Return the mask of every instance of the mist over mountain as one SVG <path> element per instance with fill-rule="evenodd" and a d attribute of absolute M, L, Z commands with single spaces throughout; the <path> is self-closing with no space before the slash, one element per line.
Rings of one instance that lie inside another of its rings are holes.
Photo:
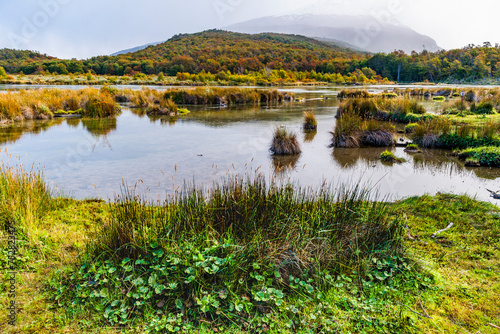
<path fill-rule="evenodd" d="M 142 50 L 150 46 L 154 46 L 162 43 L 164 42 L 153 42 L 155 43 L 150 43 L 143 45 L 135 47 L 128 49 L 123 50 L 110 54 L 110 56 L 116 56 L 124 54 L 131 53 Z"/>
<path fill-rule="evenodd" d="M 353 16 L 343 15 L 298 14 L 293 15 L 271 16 L 255 19 L 231 25 L 224 28 L 231 31 L 245 33 L 255 33 L 270 32 L 302 35 L 315 38 L 325 38 L 340 41 L 359 49 L 375 53 L 380 52 L 390 53 L 395 50 L 402 50 L 408 53 L 415 51 L 419 52 L 425 49 L 432 52 L 437 51 L 441 49 L 431 37 L 420 34 L 410 28 L 395 22 L 388 23 L 379 21 L 372 16 L 362 15 Z"/>

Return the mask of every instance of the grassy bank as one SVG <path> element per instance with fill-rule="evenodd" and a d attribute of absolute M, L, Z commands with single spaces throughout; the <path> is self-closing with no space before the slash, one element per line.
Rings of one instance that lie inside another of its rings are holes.
<path fill-rule="evenodd" d="M 78 201 L 56 196 L 44 185 L 42 175 L 36 171 L 29 173 L 4 167 L 0 174 L 0 192 L 3 196 L 0 262 L 7 263 L 6 224 L 11 223 L 19 228 L 17 266 L 26 272 L 18 275 L 16 300 L 23 308 L 15 328 L 1 322 L 0 329 L 5 333 L 58 333 L 69 332 L 92 333 L 145 332 L 248 332 L 357 332 L 361 333 L 466 332 L 489 332 L 498 325 L 500 282 L 499 278 L 500 212 L 498 208 L 463 196 L 446 195 L 417 197 L 391 204 L 376 202 L 369 192 L 355 186 L 335 191 L 325 189 L 314 192 L 266 183 L 261 177 L 251 181 L 234 178 L 207 191 L 189 189 L 161 205 L 145 202 L 130 192 L 111 204 L 96 200 Z M 1 317 L 5 317 L 9 286 L 4 273 L 0 291 Z M 451 220 L 454 226 L 433 238 L 435 232 L 447 226 Z"/>
<path fill-rule="evenodd" d="M 394 143 L 394 138 L 395 128 L 392 124 L 385 122 L 380 122 L 370 118 L 365 118 L 349 109 L 342 112 L 338 117 L 334 131 L 332 133 L 332 146 L 337 147 L 342 147 L 353 148 L 365 146 L 382 147 L 392 146 Z"/>
<path fill-rule="evenodd" d="M 0 94 L 0 120 L 5 122 L 38 119 L 48 119 L 53 118 L 55 114 L 64 114 L 73 113 L 80 114 L 84 117 L 93 118 L 111 117 L 117 115 L 120 109 L 116 102 L 113 94 L 110 90 L 104 89 L 85 88 L 80 90 L 55 90 L 51 89 L 29 90 L 16 91 Z"/>
<path fill-rule="evenodd" d="M 41 174 L 3 168 L 0 177 L 0 190 L 8 204 L 2 206 L 0 262 L 8 262 L 5 223 L 11 221 L 24 232 L 19 234 L 17 266 L 26 272 L 18 275 L 16 302 L 23 308 L 15 328 L 1 322 L 0 330 L 5 333 L 94 333 L 143 332 L 282 332 L 286 333 L 313 332 L 403 333 L 492 332 L 500 317 L 499 280 L 500 212 L 497 207 L 462 196 L 447 195 L 415 197 L 396 203 L 378 203 L 369 192 L 355 186 L 334 191 L 325 188 L 314 192 L 264 182 L 261 178 L 245 181 L 236 177 L 205 191 L 189 189 L 161 205 L 145 202 L 130 192 L 111 204 L 96 200 L 78 201 L 56 196 L 44 186 Z M 0 293 L 0 318 L 6 315 L 8 282 L 4 273 Z M 435 237 L 436 232 L 448 226 L 450 221 L 455 224 Z"/>
<path fill-rule="evenodd" d="M 486 146 L 500 146 L 500 138 L 499 136 L 500 122 L 493 120 L 489 120 L 477 118 L 470 118 L 469 122 L 457 123 L 450 118 L 441 116 L 440 118 L 418 123 L 412 129 L 412 138 L 416 143 L 422 147 L 431 148 L 435 147 L 449 149 L 461 149 Z"/>
<path fill-rule="evenodd" d="M 483 146 L 485 147 L 472 148 L 466 149 L 460 152 L 458 155 L 461 160 L 465 160 L 467 162 L 477 162 L 477 164 L 481 166 L 496 167 L 500 167 L 500 147 Z"/>
<path fill-rule="evenodd" d="M 363 118 L 370 118 L 382 121 L 391 121 L 403 123 L 408 123 L 435 118 L 434 115 L 426 113 L 425 108 L 416 101 L 404 98 L 391 98 L 378 97 L 374 98 L 351 98 L 343 101 L 339 107 L 337 116 L 339 116 L 343 113 L 350 112 L 355 114 Z"/>

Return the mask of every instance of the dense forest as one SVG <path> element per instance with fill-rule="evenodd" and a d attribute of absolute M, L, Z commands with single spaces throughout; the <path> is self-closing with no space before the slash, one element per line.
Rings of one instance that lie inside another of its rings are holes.
<path fill-rule="evenodd" d="M 0 64 L 10 73 L 18 73 L 31 74 L 42 71 L 55 72 L 59 74 L 93 72 L 97 74 L 120 75 L 133 74 L 139 72 L 146 74 L 154 74 L 163 73 L 174 76 L 179 72 L 194 74 L 204 71 L 214 74 L 223 71 L 229 71 L 235 74 L 242 74 L 267 68 L 297 71 L 309 71 L 313 70 L 322 72 L 339 73 L 348 72 L 345 66 L 357 60 L 366 59 L 364 55 L 351 50 L 305 37 L 292 35 L 274 34 L 262 34 L 252 35 L 213 30 L 194 34 L 177 35 L 164 43 L 132 53 L 116 56 L 100 56 L 91 58 L 87 60 L 78 60 L 40 59 L 30 54 L 25 57 L 20 57 L 14 62 L 8 57 L 0 56 Z"/>
<path fill-rule="evenodd" d="M 232 74 L 246 74 L 265 71 L 278 70 L 296 73 L 301 72 L 308 73 L 308 78 L 318 75 L 332 74 L 373 79 L 377 77 L 399 82 L 471 82 L 486 79 L 498 79 L 500 75 L 500 46 L 487 43 L 479 46 L 469 45 L 461 49 L 446 51 L 413 53 L 409 55 L 400 50 L 389 54 L 378 53 L 374 55 L 363 53 L 302 36 L 269 33 L 250 35 L 217 30 L 212 30 L 199 33 L 177 35 L 163 43 L 135 52 L 117 56 L 99 56 L 84 60 L 62 60 L 30 51 L 21 51 L 6 49 L 0 50 L 0 65 L 9 73 L 35 74 L 44 73 L 66 74 L 71 73 L 92 73 L 102 75 L 164 74 L 169 76 L 210 73 L 223 79 Z M 321 81 L 340 81 L 334 76 Z"/>

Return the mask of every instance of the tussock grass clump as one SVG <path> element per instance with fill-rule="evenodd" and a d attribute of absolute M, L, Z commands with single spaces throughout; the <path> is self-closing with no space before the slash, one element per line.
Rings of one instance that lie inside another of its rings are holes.
<path fill-rule="evenodd" d="M 478 104 L 472 103 L 470 107 L 470 111 L 472 114 L 489 115 L 495 114 L 497 113 L 495 109 L 494 104 L 490 101 L 483 101 Z"/>
<path fill-rule="evenodd" d="M 371 119 L 364 119 L 351 111 L 343 114 L 337 121 L 335 129 L 332 133 L 332 146 L 337 147 L 355 148 L 364 146 L 383 147 L 392 146 L 394 143 L 394 135 L 395 127 L 389 123 L 384 123 Z"/>
<path fill-rule="evenodd" d="M 344 89 L 336 96 L 340 99 L 353 98 L 370 98 L 376 96 L 364 90 L 363 90 Z"/>
<path fill-rule="evenodd" d="M 317 128 L 317 121 L 312 111 L 307 111 L 303 114 L 304 116 L 303 129 L 308 130 L 316 130 Z"/>
<path fill-rule="evenodd" d="M 383 162 L 394 163 L 402 163 L 406 161 L 404 158 L 399 158 L 395 156 L 395 154 L 389 151 L 385 151 L 381 153 L 381 159 Z"/>
<path fill-rule="evenodd" d="M 109 117 L 117 115 L 120 109 L 118 105 L 116 104 L 114 96 L 104 90 L 87 89 L 82 96 L 81 104 L 82 108 L 82 116 L 92 118 L 100 118 Z"/>
<path fill-rule="evenodd" d="M 346 112 L 351 112 L 358 115 L 363 118 L 371 118 L 382 121 L 386 121 L 391 120 L 397 122 L 405 123 L 416 122 L 420 120 L 435 117 L 432 115 L 426 113 L 425 108 L 416 101 L 404 98 L 397 98 L 391 99 L 383 98 L 366 99 L 349 99 L 340 104 L 337 114 L 337 118 Z"/>
<path fill-rule="evenodd" d="M 107 88 L 98 89 L 92 88 L 79 89 L 81 90 L 57 89 L 23 90 L 16 92 L 9 92 L 5 94 L 0 94 L 0 119 L 11 121 L 19 121 L 35 119 L 48 119 L 53 117 L 54 113 L 66 112 L 70 111 L 79 113 L 84 117 L 96 118 L 105 117 L 111 117 L 117 115 L 121 109 L 115 102 L 114 92 L 112 92 Z"/>
<path fill-rule="evenodd" d="M 297 138 L 296 134 L 287 130 L 285 127 L 280 127 L 275 129 L 273 139 L 271 145 L 270 151 L 275 155 L 293 155 L 301 153 L 300 145 Z"/>
<path fill-rule="evenodd" d="M 500 167 L 500 147 L 493 147 L 484 147 L 472 148 L 461 151 L 458 156 L 462 160 L 468 160 L 470 166 L 474 162 L 478 163 L 483 166 L 496 167 Z"/>
<path fill-rule="evenodd" d="M 30 239 L 32 232 L 38 230 L 39 221 L 43 216 L 52 206 L 52 193 L 45 183 L 42 173 L 38 170 L 32 170 L 29 172 L 25 172 L 22 167 L 13 167 L 2 163 L 0 166 L 0 230 L 7 231 L 9 227 L 15 227 L 20 238 Z"/>
<path fill-rule="evenodd" d="M 436 147 L 438 140 L 439 136 L 446 135 L 451 132 L 452 128 L 451 121 L 443 118 L 437 118 L 433 119 L 419 122 L 415 128 L 414 133 L 412 137 L 413 141 L 418 145 L 425 148 L 429 148 Z"/>
<path fill-rule="evenodd" d="M 253 89 L 231 88 L 205 87 L 197 87 L 193 89 L 170 89 L 164 92 L 164 100 L 172 99 L 176 104 L 193 105 L 216 105 L 257 104 L 263 103 L 264 104 L 281 103 L 287 101 L 292 101 L 293 94 L 280 92 L 274 89 L 266 90 Z"/>
<path fill-rule="evenodd" d="M 368 201 L 372 196 L 370 192 L 358 186 L 342 187 L 334 193 L 327 188 L 314 192 L 268 183 L 260 176 L 252 180 L 231 178 L 207 191 L 189 188 L 160 206 L 143 201 L 132 193 L 126 193 L 119 201 L 110 205 L 111 219 L 95 236 L 87 250 L 87 257 L 60 282 L 58 304 L 73 309 L 97 309 L 110 324 L 127 324 L 128 320 L 147 315 L 146 320 L 153 332 L 165 332 L 168 323 L 183 328 L 203 323 L 202 319 L 210 319 L 211 326 L 238 325 L 248 329 L 261 328 L 262 324 L 253 320 L 264 315 L 280 314 L 279 308 L 287 300 L 301 296 L 317 301 L 324 297 L 318 294 L 320 286 L 333 284 L 335 276 L 357 272 L 361 277 L 378 265 L 373 259 L 393 259 L 402 254 L 402 225 L 391 217 L 391 208 L 389 204 Z"/>
<path fill-rule="evenodd" d="M 412 137 L 413 141 L 422 147 L 430 148 L 434 147 L 450 149 L 458 148 L 463 149 L 472 147 L 491 146 L 500 146 L 500 140 L 498 132 L 500 128 L 500 123 L 492 120 L 488 120 L 480 125 L 476 125 L 472 123 L 463 123 L 452 125 L 452 121 L 448 118 L 444 117 L 440 117 L 436 119 L 424 122 L 419 122 Z"/>
<path fill-rule="evenodd" d="M 410 153 L 420 153 L 422 152 L 420 148 L 417 144 L 413 143 L 412 144 L 408 144 L 405 149 L 405 152 Z"/>
<path fill-rule="evenodd" d="M 148 115 L 163 116 L 163 115 L 174 116 L 178 115 L 178 106 L 171 98 L 167 98 L 165 93 L 152 89 L 144 88 L 140 91 L 131 91 L 130 93 L 132 106 L 138 108 L 142 108 Z"/>

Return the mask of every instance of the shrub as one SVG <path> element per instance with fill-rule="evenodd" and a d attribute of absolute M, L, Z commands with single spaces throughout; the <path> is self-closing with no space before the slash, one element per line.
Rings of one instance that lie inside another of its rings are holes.
<path fill-rule="evenodd" d="M 275 130 L 270 150 L 275 155 L 293 155 L 301 153 L 300 146 L 295 133 L 287 131 L 286 127 L 280 127 Z"/>
<path fill-rule="evenodd" d="M 433 96 L 433 101 L 439 102 L 443 102 L 446 101 L 446 97 L 444 96 L 435 96 L 434 98 Z"/>
<path fill-rule="evenodd" d="M 4 68 L 0 66 L 0 78 L 4 78 L 8 75 L 7 74 Z"/>

